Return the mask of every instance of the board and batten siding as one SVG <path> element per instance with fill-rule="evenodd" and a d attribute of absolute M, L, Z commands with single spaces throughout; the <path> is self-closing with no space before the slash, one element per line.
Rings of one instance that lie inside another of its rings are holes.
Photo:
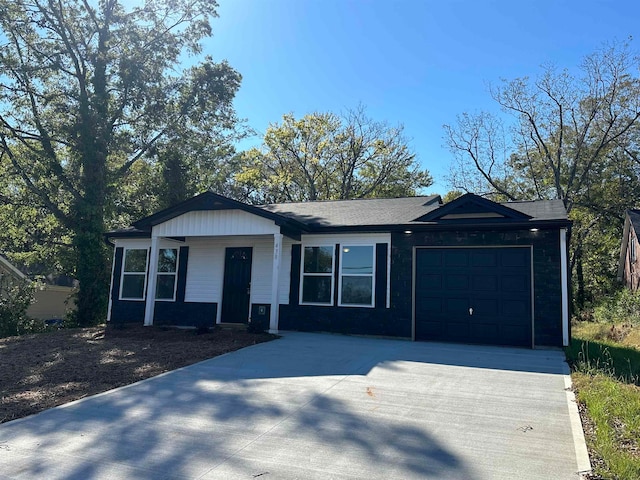
<path fill-rule="evenodd" d="M 156 236 L 178 236 L 183 237 L 206 236 L 256 235 L 280 233 L 280 228 L 274 221 L 240 210 L 215 210 L 213 211 L 191 211 L 154 226 L 152 234 Z"/>
<path fill-rule="evenodd" d="M 244 236 L 242 237 L 223 237 L 190 238 L 186 244 L 190 248 L 187 272 L 185 302 L 213 302 L 220 303 L 222 299 L 225 252 L 226 247 L 252 247 L 251 297 L 249 301 L 253 304 L 271 304 L 271 287 L 273 252 L 273 236 Z M 283 237 L 279 285 L 279 303 L 289 303 L 289 289 L 291 261 L 291 246 L 293 241 L 287 237 Z"/>

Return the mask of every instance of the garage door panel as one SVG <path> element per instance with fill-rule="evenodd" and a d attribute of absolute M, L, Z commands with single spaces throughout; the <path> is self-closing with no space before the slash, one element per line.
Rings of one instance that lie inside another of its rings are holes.
<path fill-rule="evenodd" d="M 530 293 L 530 284 L 529 277 L 525 275 L 519 274 L 521 275 L 503 275 L 501 279 L 501 287 L 503 292 L 508 293 L 515 293 L 519 292 L 524 293 Z"/>
<path fill-rule="evenodd" d="M 419 324 L 420 331 L 424 332 L 424 334 L 430 338 L 437 340 L 442 340 L 445 336 L 445 324 L 440 322 L 432 322 L 426 321 Z"/>
<path fill-rule="evenodd" d="M 443 255 L 443 265 L 446 267 L 469 267 L 469 252 L 464 249 L 458 249 L 460 250 L 445 252 Z"/>
<path fill-rule="evenodd" d="M 420 274 L 419 282 L 425 289 L 438 290 L 442 289 L 442 275 L 438 274 Z"/>
<path fill-rule="evenodd" d="M 504 267 L 515 267 L 522 268 L 526 267 L 530 265 L 530 252 L 528 249 L 520 248 L 508 248 L 502 250 L 500 257 L 501 259 L 500 264 Z"/>
<path fill-rule="evenodd" d="M 416 254 L 415 327 L 416 339 L 508 345 L 531 346 L 531 249 L 518 247 L 454 248 L 417 248 Z M 469 307 L 473 307 L 473 315 L 469 315 Z"/>
<path fill-rule="evenodd" d="M 470 285 L 469 279 L 469 275 L 463 274 L 446 274 L 445 277 L 445 288 L 449 290 L 468 290 Z"/>
<path fill-rule="evenodd" d="M 477 317 L 494 317 L 499 315 L 499 308 L 500 302 L 498 298 L 480 298 L 476 297 L 471 299 L 470 305 L 473 310 L 472 316 Z"/>
<path fill-rule="evenodd" d="M 447 323 L 445 330 L 445 337 L 447 340 L 455 338 L 461 338 L 466 339 L 470 338 L 470 325 L 463 323 Z"/>
<path fill-rule="evenodd" d="M 416 300 L 416 309 L 427 312 L 430 314 L 436 314 L 443 313 L 443 298 L 424 297 Z"/>
<path fill-rule="evenodd" d="M 522 318 L 529 323 L 528 312 L 529 308 L 528 306 L 528 302 L 521 300 L 502 300 L 502 315 L 506 317 Z"/>
<path fill-rule="evenodd" d="M 472 288 L 476 291 L 483 291 L 494 292 L 498 290 L 498 282 L 499 278 L 495 275 L 478 274 L 472 277 Z"/>
<path fill-rule="evenodd" d="M 445 309 L 443 313 L 450 318 L 457 318 L 461 316 L 468 316 L 468 299 L 465 297 L 453 297 L 449 298 L 443 298 Z"/>
<path fill-rule="evenodd" d="M 479 249 L 478 251 L 472 252 L 471 259 L 471 267 L 493 267 L 497 266 L 498 262 L 498 258 L 495 252 L 490 249 Z"/>
<path fill-rule="evenodd" d="M 472 325 L 470 329 L 470 335 L 476 342 L 481 343 L 494 343 L 494 339 L 499 335 L 499 330 L 495 324 L 479 324 L 477 325 Z"/>
<path fill-rule="evenodd" d="M 417 263 L 418 267 L 429 266 L 433 267 L 436 266 L 442 266 L 442 259 L 443 255 L 441 251 L 437 250 L 430 250 L 429 252 L 425 251 L 424 254 L 419 257 Z"/>

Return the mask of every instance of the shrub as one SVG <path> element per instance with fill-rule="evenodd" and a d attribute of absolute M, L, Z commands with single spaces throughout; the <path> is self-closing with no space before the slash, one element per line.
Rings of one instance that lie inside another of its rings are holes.
<path fill-rule="evenodd" d="M 19 280 L 11 278 L 7 274 L 0 277 L 0 338 L 28 333 L 32 333 L 43 330 L 43 324 L 38 320 L 28 317 L 27 312 L 28 307 L 34 302 L 34 283 L 28 280 Z"/>
<path fill-rule="evenodd" d="M 640 325 L 640 291 L 632 291 L 625 288 L 612 297 L 608 298 L 595 308 L 593 315 L 595 321 L 602 323 Z"/>

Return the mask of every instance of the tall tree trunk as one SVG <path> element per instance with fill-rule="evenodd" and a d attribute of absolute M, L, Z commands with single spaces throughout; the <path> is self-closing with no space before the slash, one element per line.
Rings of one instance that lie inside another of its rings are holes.
<path fill-rule="evenodd" d="M 77 297 L 77 321 L 80 326 L 91 326 L 105 321 L 107 308 L 108 272 L 106 249 L 103 239 L 103 228 L 102 207 L 98 205 L 91 205 L 86 201 L 76 209 L 82 225 L 79 230 L 75 232 L 74 245 L 77 260 L 77 277 L 80 283 L 80 287 Z"/>
<path fill-rule="evenodd" d="M 161 189 L 160 208 L 167 208 L 187 199 L 191 196 L 188 190 L 185 167 L 183 160 L 179 152 L 177 152 L 170 148 L 160 159 L 162 163 L 162 176 L 164 185 Z"/>
<path fill-rule="evenodd" d="M 77 258 L 77 275 L 80 285 L 77 301 L 77 321 L 80 326 L 94 325 L 105 321 L 108 302 L 108 271 L 106 249 L 103 239 L 105 229 L 104 214 L 106 195 L 108 145 L 111 133 L 108 117 L 109 94 L 107 90 L 106 75 L 108 28 L 111 12 L 105 8 L 105 24 L 99 32 L 98 51 L 93 80 L 94 94 L 92 98 L 85 94 L 86 90 L 81 87 L 80 112 L 83 123 L 79 127 L 81 151 L 83 197 L 75 203 L 78 222 L 74 237 L 74 245 Z"/>

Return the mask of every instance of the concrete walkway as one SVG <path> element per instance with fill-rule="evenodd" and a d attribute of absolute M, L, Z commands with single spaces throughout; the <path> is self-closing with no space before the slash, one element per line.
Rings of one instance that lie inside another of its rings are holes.
<path fill-rule="evenodd" d="M 589 467 L 576 409 L 565 390 L 568 370 L 561 351 L 534 351 L 505 348 L 425 343 L 317 334 L 286 333 L 282 339 L 258 345 L 0 426 L 0 479 L 9 479 L 309 479 L 521 479 L 578 479 L 578 471 Z"/>

